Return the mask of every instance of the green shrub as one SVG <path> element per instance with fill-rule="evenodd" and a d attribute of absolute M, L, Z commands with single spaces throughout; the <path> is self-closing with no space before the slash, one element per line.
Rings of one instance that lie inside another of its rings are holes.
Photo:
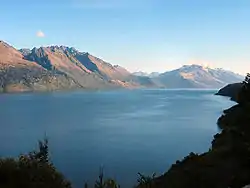
<path fill-rule="evenodd" d="M 62 174 L 58 172 L 51 162 L 49 161 L 48 148 L 48 140 L 46 139 L 43 141 L 39 141 L 39 150 L 28 153 L 30 154 L 22 155 L 16 159 L 10 158 L 0 159 L 0 187 L 3 188 L 71 188 L 70 182 L 66 180 Z"/>

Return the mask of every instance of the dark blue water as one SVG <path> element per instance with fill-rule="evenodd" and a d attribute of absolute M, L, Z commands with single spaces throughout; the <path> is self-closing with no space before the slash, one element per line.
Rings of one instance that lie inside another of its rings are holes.
<path fill-rule="evenodd" d="M 214 134 L 218 132 L 216 121 L 224 109 L 229 107 L 234 103 L 225 98 L 213 95 L 216 91 L 202 90 L 136 90 L 132 91 L 79 92 L 63 93 L 21 94 L 8 94 L 0 95 L 0 156 L 17 156 L 21 153 L 27 152 L 35 148 L 38 139 L 42 139 L 46 133 L 49 140 L 51 157 L 55 165 L 73 182 L 76 187 L 83 187 L 84 181 L 93 182 L 98 176 L 99 167 L 104 166 L 105 175 L 117 179 L 125 187 L 135 184 L 138 171 L 148 175 L 155 172 L 159 175 L 167 170 L 170 164 L 193 151 L 198 153 L 208 150 Z"/>

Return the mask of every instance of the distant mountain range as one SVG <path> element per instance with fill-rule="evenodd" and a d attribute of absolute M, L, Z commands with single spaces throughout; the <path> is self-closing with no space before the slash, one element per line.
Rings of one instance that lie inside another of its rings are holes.
<path fill-rule="evenodd" d="M 163 88 L 218 88 L 230 83 L 241 81 L 243 76 L 221 69 L 215 69 L 207 68 L 197 65 L 186 65 L 178 69 L 160 74 L 156 73 L 147 74 L 142 72 L 131 73 L 124 68 L 117 65 L 112 65 L 86 52 L 80 52 L 74 48 L 63 46 L 52 46 L 29 49 L 22 49 L 18 50 L 3 41 L 0 41 L 0 92 L 7 92 L 38 91 L 76 89 L 80 88 L 84 89 L 101 89 L 124 88 L 149 88 L 147 87 L 156 88 L 160 87 Z"/>
<path fill-rule="evenodd" d="M 174 88 L 219 88 L 224 86 L 228 84 L 229 83 L 233 83 L 238 82 L 243 80 L 244 78 L 243 76 L 220 68 L 215 68 L 215 69 L 198 65 L 185 65 L 180 68 L 175 70 L 169 71 L 166 72 L 161 74 L 157 77 L 153 78 L 158 85 L 162 85 L 163 87 Z"/>
<path fill-rule="evenodd" d="M 148 73 L 140 71 L 138 72 L 134 72 L 133 75 L 138 76 L 142 76 L 146 77 L 144 76 L 152 78 L 156 77 L 160 75 L 160 73 L 156 72 Z"/>

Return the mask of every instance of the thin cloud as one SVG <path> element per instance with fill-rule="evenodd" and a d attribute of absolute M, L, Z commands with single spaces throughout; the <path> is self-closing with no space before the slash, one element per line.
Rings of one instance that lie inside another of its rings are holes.
<path fill-rule="evenodd" d="M 36 36 L 40 38 L 46 37 L 45 36 L 44 31 L 43 33 L 40 29 L 40 31 L 37 31 Z"/>

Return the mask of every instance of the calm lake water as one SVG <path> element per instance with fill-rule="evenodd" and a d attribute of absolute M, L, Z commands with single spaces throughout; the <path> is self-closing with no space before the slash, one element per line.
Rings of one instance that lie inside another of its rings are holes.
<path fill-rule="evenodd" d="M 0 95 L 0 155 L 5 157 L 10 156 L 17 156 L 21 153 L 25 153 L 36 148 L 37 140 L 43 138 L 45 133 L 49 139 L 51 157 L 54 163 L 76 187 L 83 187 L 84 182 L 93 182 L 98 177 L 99 167 L 104 166 L 105 175 L 117 179 L 124 188 L 135 184 L 138 172 L 149 175 L 155 172 L 159 175 L 167 170 L 170 164 L 192 152 L 201 152 L 207 151 L 214 134 L 218 132 L 216 122 L 223 110 L 235 104 L 225 97 L 214 96 L 215 90 L 134 90 L 132 91 L 107 91 L 32 94 L 8 94 Z"/>

